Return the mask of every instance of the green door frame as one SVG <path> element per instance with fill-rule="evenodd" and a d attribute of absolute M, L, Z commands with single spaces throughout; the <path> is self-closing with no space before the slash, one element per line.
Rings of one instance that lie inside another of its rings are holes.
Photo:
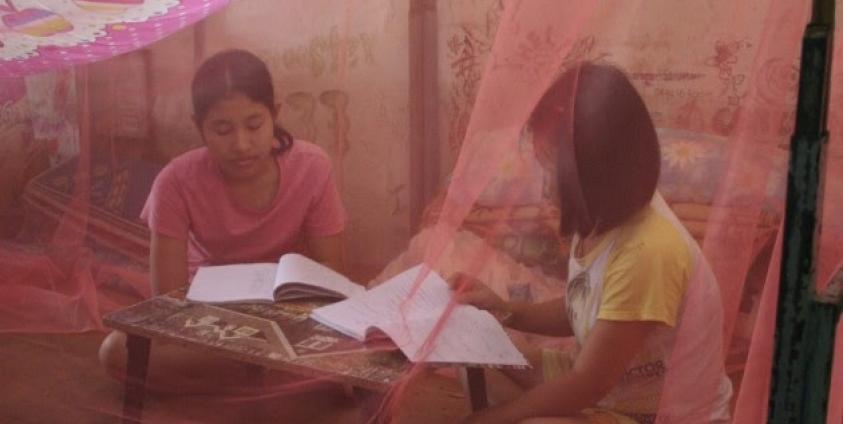
<path fill-rule="evenodd" d="M 821 221 L 824 155 L 829 136 L 827 129 L 828 99 L 834 25 L 834 0 L 814 0 L 812 17 L 803 39 L 795 131 L 791 140 L 781 271 L 775 338 L 775 353 L 769 404 L 768 422 L 779 424 L 823 424 L 827 414 L 836 325 L 842 311 L 839 299 L 834 303 L 822 301 L 816 292 L 815 270 L 819 225 Z"/>

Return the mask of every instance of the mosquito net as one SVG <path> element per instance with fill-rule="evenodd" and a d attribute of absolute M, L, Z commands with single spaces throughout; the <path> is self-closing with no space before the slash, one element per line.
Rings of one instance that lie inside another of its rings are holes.
<path fill-rule="evenodd" d="M 476 294 L 513 313 L 502 320 L 511 339 L 531 362 L 531 370 L 492 370 L 485 373 L 491 407 L 472 416 L 478 422 L 513 422 L 535 416 L 576 416 L 596 422 L 764 422 L 768 418 L 791 136 L 794 132 L 802 39 L 812 11 L 810 3 L 778 0 L 679 2 L 670 1 L 444 0 L 305 1 L 243 0 L 8 0 L 3 4 L 0 50 L 0 337 L 16 390 L 0 408 L 0 415 L 26 421 L 103 421 L 127 417 L 124 408 L 125 334 L 114 333 L 108 315 L 189 283 L 197 266 L 276 261 L 283 253 L 300 252 L 339 270 L 362 286 L 377 287 L 416 264 L 455 283 L 456 299 L 476 302 Z M 384 356 L 353 356 L 361 349 L 380 351 L 382 344 L 359 344 L 329 329 L 317 334 L 287 335 L 284 343 L 303 361 L 285 371 L 260 369 L 210 349 L 152 340 L 143 422 L 350 422 L 355 421 L 458 422 L 471 414 L 458 367 L 411 363 L 387 345 Z M 835 39 L 831 79 L 815 274 L 817 297 L 839 302 L 843 278 L 843 178 L 841 42 Z M 273 331 L 237 324 L 257 306 L 224 307 L 181 303 L 180 293 L 169 299 L 199 312 L 149 324 L 144 316 L 121 315 L 149 332 L 155 326 L 189 327 L 217 348 L 232 339 L 257 346 Z M 827 422 L 843 423 L 843 327 L 838 326 Z M 356 367 L 385 373 L 376 396 L 335 374 L 354 374 Z M 425 342 L 429 349 L 457 314 L 452 300 Z M 518 396 L 497 396 L 506 384 L 518 386 Z M 560 322 L 530 327 L 524 316 Z M 566 331 L 526 331 L 549 326 Z"/>

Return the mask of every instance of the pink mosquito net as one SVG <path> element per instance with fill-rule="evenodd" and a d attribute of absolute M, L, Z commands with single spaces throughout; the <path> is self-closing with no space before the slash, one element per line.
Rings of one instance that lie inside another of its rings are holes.
<path fill-rule="evenodd" d="M 634 125 L 649 119 L 659 146 L 657 191 L 648 205 L 677 232 L 691 259 L 677 322 L 665 352 L 668 367 L 651 413 L 637 422 L 710 422 L 723 417 L 723 401 L 731 423 L 765 422 L 768 418 L 790 139 L 793 133 L 802 36 L 811 16 L 811 3 L 776 0 L 682 2 L 658 1 L 573 2 L 550 0 L 424 0 L 199 2 L 158 0 L 19 1 L 4 10 L 1 50 L 16 40 L 28 41 L 34 50 L 8 59 L 33 61 L 30 66 L 4 64 L 0 88 L 0 311 L 0 343 L 16 388 L 0 406 L 0 416 L 25 421 L 107 421 L 122 418 L 123 375 L 109 375 L 100 364 L 96 349 L 110 331 L 102 317 L 150 298 L 150 230 L 140 216 L 156 177 L 171 160 L 204 144 L 192 120 L 191 81 L 197 68 L 212 55 L 231 48 L 249 50 L 264 61 L 272 75 L 281 126 L 297 140 L 311 141 L 326 153 L 347 215 L 344 238 L 347 273 L 350 279 L 373 287 L 419 262 L 448 279 L 462 273 L 476 277 L 504 300 L 539 303 L 565 295 L 568 289 L 571 236 L 559 236 L 570 210 L 588 210 L 593 193 L 579 191 L 556 203 L 556 188 L 589 175 L 599 180 L 640 158 L 615 154 L 616 160 L 582 170 L 583 130 L 615 126 L 605 112 L 623 103 L 613 90 L 582 69 L 619 69 L 641 97 L 650 117 L 613 131 L 614 150 L 625 151 L 624 141 L 646 131 Z M 368 398 L 323 378 L 273 374 L 258 388 L 238 370 L 189 388 L 150 385 L 142 422 L 458 422 L 471 412 L 456 368 L 416 365 L 402 368 L 403 376 L 384 397 Z M 843 144 L 841 40 L 834 41 L 819 243 L 815 260 L 817 293 L 839 300 L 843 278 Z M 80 28 L 109 19 L 87 42 L 102 48 L 104 36 L 115 36 L 99 56 L 62 60 L 58 50 L 70 45 L 46 41 L 69 33 L 59 11 L 93 14 Z M 827 423 L 843 423 L 843 326 L 838 325 Z M 513 330 L 508 333 L 518 345 L 578 353 L 577 338 L 550 338 Z M 142 39 L 113 35 L 141 25 L 139 7 L 154 10 Z M 635 190 L 634 178 L 611 188 L 619 198 Z M 554 122 L 552 143 L 542 143 L 541 122 Z M 154 15 L 176 19 L 159 21 L 167 30 L 154 38 Z M 211 371 L 221 363 L 206 358 L 195 361 Z M 447 325 L 453 308 L 447 308 L 437 328 Z"/>

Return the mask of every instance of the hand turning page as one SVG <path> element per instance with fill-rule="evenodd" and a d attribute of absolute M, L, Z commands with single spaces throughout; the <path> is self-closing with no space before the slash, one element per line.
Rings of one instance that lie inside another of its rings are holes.
<path fill-rule="evenodd" d="M 387 334 L 410 360 L 416 362 L 449 363 L 522 367 L 528 366 L 526 359 L 515 347 L 498 321 L 489 313 L 468 305 L 454 305 L 444 323 L 435 331 L 436 326 L 451 302 L 451 292 L 446 282 L 436 272 L 416 266 L 365 293 L 331 305 L 316 309 L 311 313 L 311 318 L 359 340 L 364 340 L 368 332 L 377 329 Z M 428 273 L 415 292 L 411 293 L 417 278 L 422 271 Z"/>

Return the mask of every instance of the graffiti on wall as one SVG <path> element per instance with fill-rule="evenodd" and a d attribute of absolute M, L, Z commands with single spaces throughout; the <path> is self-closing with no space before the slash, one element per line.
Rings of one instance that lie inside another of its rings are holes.
<path fill-rule="evenodd" d="M 313 77 L 318 77 L 328 74 L 336 74 L 344 69 L 352 69 L 365 65 L 371 65 L 375 63 L 374 47 L 375 37 L 366 33 L 360 33 L 342 37 L 339 28 L 334 25 L 327 34 L 312 37 L 309 42 L 304 45 L 285 49 L 280 57 L 281 63 L 286 71 L 297 71 L 304 72 Z"/>
<path fill-rule="evenodd" d="M 445 81 L 449 86 L 446 106 L 449 118 L 447 139 L 449 149 L 453 154 L 459 151 L 467 128 L 487 58 L 491 50 L 503 6 L 501 2 L 495 2 L 487 6 L 482 22 L 465 21 L 453 28 L 453 32 L 445 35 L 446 43 L 445 47 L 448 70 L 450 74 Z"/>

